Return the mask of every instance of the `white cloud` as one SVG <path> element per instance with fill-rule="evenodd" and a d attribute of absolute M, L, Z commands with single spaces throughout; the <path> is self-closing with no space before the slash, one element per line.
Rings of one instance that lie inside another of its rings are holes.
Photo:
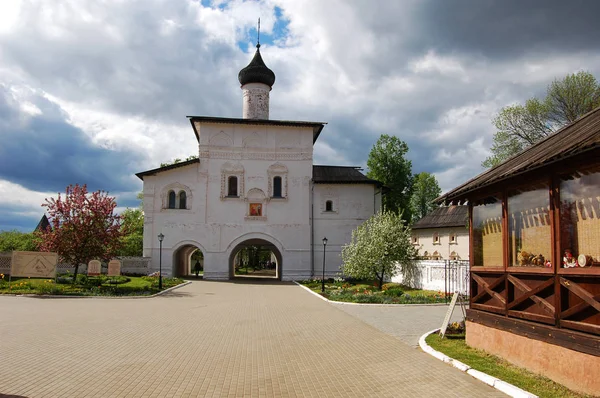
<path fill-rule="evenodd" d="M 508 36 L 500 43 L 491 43 L 486 53 L 475 42 L 478 37 L 452 43 L 446 36 L 437 36 L 432 24 L 440 24 L 423 1 L 379 2 L 341 0 L 251 0 L 213 1 L 209 7 L 196 0 L 109 1 L 65 0 L 35 2 L 5 1 L 0 6 L 0 84 L 10 87 L 24 119 L 45 113 L 44 106 L 34 99 L 40 95 L 57 105 L 70 124 L 81 129 L 99 147 L 143 153 L 139 171 L 196 152 L 196 141 L 185 115 L 240 116 L 242 102 L 236 73 L 251 60 L 255 38 L 249 32 L 261 16 L 262 57 L 278 78 L 271 93 L 271 118 L 328 121 L 315 147 L 314 157 L 317 164 L 365 165 L 370 148 L 381 133 L 393 134 L 408 142 L 414 171 L 433 171 L 447 190 L 480 172 L 494 133 L 490 119 L 501 107 L 543 92 L 552 79 L 584 68 L 600 76 L 600 54 L 583 49 L 506 53 L 506 49 L 523 44 Z M 287 23 L 283 37 L 272 37 L 276 26 Z M 276 21 L 275 7 L 281 7 L 282 20 Z M 240 42 L 248 44 L 248 53 L 237 47 Z M 495 44 L 504 57 L 494 57 Z M 459 36 L 466 27 L 456 27 Z"/>

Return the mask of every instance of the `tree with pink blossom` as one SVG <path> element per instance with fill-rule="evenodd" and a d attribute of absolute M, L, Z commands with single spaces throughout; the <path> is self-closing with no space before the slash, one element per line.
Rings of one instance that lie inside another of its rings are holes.
<path fill-rule="evenodd" d="M 127 232 L 121 228 L 121 217 L 113 212 L 117 205 L 114 197 L 110 197 L 106 191 L 88 192 L 86 185 L 75 184 L 67 187 L 64 197 L 59 193 L 58 198 L 47 198 L 42 206 L 47 208 L 51 227 L 37 233 L 39 240 L 39 250 L 58 253 L 62 261 L 71 264 L 75 267 L 74 276 L 74 282 L 76 279 L 80 264 L 86 264 L 93 259 L 108 260 L 115 256 L 121 245 L 121 237 Z"/>

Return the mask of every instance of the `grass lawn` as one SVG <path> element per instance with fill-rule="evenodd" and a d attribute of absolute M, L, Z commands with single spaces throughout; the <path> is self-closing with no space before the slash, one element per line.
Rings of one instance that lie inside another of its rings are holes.
<path fill-rule="evenodd" d="M 500 358 L 470 347 L 466 345 L 464 338 L 447 338 L 441 339 L 437 334 L 433 334 L 426 337 L 426 342 L 434 349 L 450 357 L 466 364 L 475 369 L 495 377 L 544 398 L 561 398 L 574 397 L 583 398 L 591 396 L 574 392 L 559 384 L 554 382 L 547 378 L 511 364 Z"/>
<path fill-rule="evenodd" d="M 344 281 L 334 281 L 330 279 L 325 282 L 325 292 L 321 294 L 321 280 L 316 280 L 302 281 L 300 283 L 317 293 L 331 300 L 344 302 L 367 303 L 404 304 L 446 303 L 444 292 L 416 289 L 403 285 L 395 283 L 387 283 L 383 285 L 383 289 L 379 290 L 375 282 L 367 281 L 348 282 Z"/>
<path fill-rule="evenodd" d="M 159 292 L 158 283 L 158 277 L 150 277 L 146 276 L 138 277 L 129 276 L 109 277 L 105 275 L 97 277 L 88 277 L 85 275 L 78 275 L 77 282 L 72 284 L 72 277 L 64 276 L 59 276 L 56 281 L 52 279 L 13 278 L 10 284 L 6 276 L 0 279 L 0 294 L 28 294 L 51 295 L 70 295 L 103 296 L 151 295 Z M 163 290 L 177 285 L 183 283 L 183 279 L 163 277 Z"/>

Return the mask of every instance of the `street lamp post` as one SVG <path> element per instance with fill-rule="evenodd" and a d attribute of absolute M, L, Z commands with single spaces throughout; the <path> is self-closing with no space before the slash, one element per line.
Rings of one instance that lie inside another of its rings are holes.
<path fill-rule="evenodd" d="M 159 244 L 159 290 L 162 290 L 162 243 L 165 236 L 161 233 L 160 232 L 158 236 Z"/>
<path fill-rule="evenodd" d="M 322 241 L 323 243 L 324 250 L 323 251 L 323 260 L 322 279 L 322 288 L 321 290 L 323 294 L 325 291 L 325 263 L 326 247 L 328 240 L 325 236 Z"/>

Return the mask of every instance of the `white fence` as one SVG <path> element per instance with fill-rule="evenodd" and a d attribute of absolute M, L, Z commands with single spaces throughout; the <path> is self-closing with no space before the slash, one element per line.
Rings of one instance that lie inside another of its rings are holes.
<path fill-rule="evenodd" d="M 400 273 L 396 276 L 392 278 L 392 282 L 402 283 L 413 287 L 428 290 L 435 290 L 443 292 L 453 292 L 457 291 L 462 294 L 469 295 L 469 265 L 468 261 L 432 260 L 420 260 L 416 262 L 414 272 L 409 275 L 404 275 Z"/>
<path fill-rule="evenodd" d="M 121 272 L 125 274 L 134 274 L 147 275 L 151 272 L 149 268 L 151 259 L 150 257 L 117 257 L 122 263 Z M 11 252 L 0 252 L 0 274 L 10 274 L 12 254 Z M 63 274 L 69 272 L 74 273 L 74 266 L 70 264 L 60 263 L 57 266 L 57 274 Z M 87 265 L 80 265 L 78 273 L 87 273 Z M 106 267 L 105 263 L 102 267 Z"/>

